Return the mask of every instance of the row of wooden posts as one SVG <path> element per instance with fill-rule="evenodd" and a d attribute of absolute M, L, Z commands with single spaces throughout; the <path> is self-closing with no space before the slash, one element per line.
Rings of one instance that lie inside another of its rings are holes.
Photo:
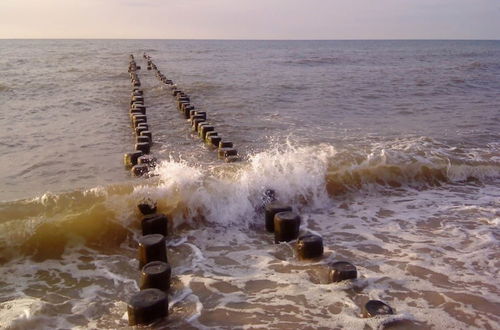
<path fill-rule="evenodd" d="M 142 235 L 138 241 L 138 252 L 139 268 L 141 272 L 139 284 L 140 291 L 131 297 L 128 304 L 127 309 L 129 325 L 140 325 L 149 324 L 157 320 L 160 320 L 168 316 L 168 293 L 171 283 L 171 267 L 168 261 L 166 243 L 166 238 L 168 234 L 168 219 L 166 215 L 157 212 L 156 205 L 153 201 L 146 200 L 137 205 L 143 216 L 141 222 Z"/>
<path fill-rule="evenodd" d="M 135 150 L 124 155 L 124 163 L 126 167 L 131 169 L 131 173 L 136 176 L 141 176 L 149 172 L 151 168 L 154 168 L 156 164 L 156 159 L 150 155 L 151 147 L 153 143 L 153 137 L 148 124 L 146 112 L 146 108 L 144 98 L 144 93 L 141 87 L 141 83 L 137 72 L 141 67 L 137 65 L 133 55 L 130 55 L 130 60 L 128 69 L 132 86 L 132 90 L 130 103 L 129 114 L 134 134 L 136 139 Z"/>
<path fill-rule="evenodd" d="M 314 234 L 306 234 L 299 237 L 301 218 L 299 215 L 292 211 L 292 207 L 278 201 L 274 201 L 266 205 L 265 210 L 265 227 L 267 231 L 274 234 L 274 241 L 277 245 L 282 242 L 290 242 L 296 240 L 296 254 L 301 260 L 316 259 L 322 258 L 324 250 L 322 237 Z M 330 283 L 334 283 L 349 280 L 354 280 L 359 276 L 356 267 L 348 261 L 336 261 L 328 265 Z M 394 313 L 392 308 L 383 302 L 378 300 L 369 300 L 365 305 L 363 309 L 363 317 L 371 317 L 377 315 L 386 315 Z"/>
<path fill-rule="evenodd" d="M 141 223 L 142 236 L 138 240 L 138 250 L 139 268 L 141 272 L 139 285 L 140 291 L 132 296 L 129 300 L 127 308 L 129 325 L 137 325 L 148 324 L 168 316 L 168 297 L 167 293 L 170 287 L 171 273 L 171 267 L 168 262 L 166 246 L 166 240 L 168 224 L 168 218 L 163 214 L 156 213 L 156 204 L 147 200 L 138 205 L 139 210 L 143 216 Z M 156 159 L 150 155 L 151 147 L 153 143 L 152 136 L 147 120 L 146 109 L 143 92 L 137 71 L 142 68 L 136 64 L 133 54 L 131 55 L 128 69 L 132 86 L 132 91 L 129 112 L 133 130 L 136 139 L 135 150 L 124 155 L 125 166 L 131 169 L 131 173 L 136 176 L 142 176 L 156 166 Z"/>
<path fill-rule="evenodd" d="M 171 279 L 171 267 L 168 262 L 166 244 L 167 229 L 169 220 L 166 215 L 157 213 L 156 204 L 152 201 L 145 201 L 140 203 L 138 207 L 143 216 L 141 223 L 142 235 L 138 242 L 138 255 L 141 277 L 139 285 L 140 291 L 132 296 L 128 304 L 128 313 L 129 325 L 145 325 L 162 319 L 168 316 L 168 295 Z M 301 220 L 301 216 L 292 211 L 292 207 L 274 200 L 265 206 L 265 213 L 264 218 L 266 231 L 274 234 L 274 243 L 278 243 L 296 241 L 296 253 L 301 260 L 320 259 L 323 255 L 324 250 L 322 237 L 314 234 L 307 234 L 299 237 Z M 152 138 L 147 122 L 146 109 L 140 81 L 136 71 L 140 69 L 135 62 L 133 55 L 130 55 L 129 71 L 131 76 L 132 92 L 130 107 L 130 114 L 136 138 L 135 151 L 124 155 L 125 164 L 130 167 L 133 174 L 139 176 L 147 173 L 155 163 L 155 159 L 149 155 Z M 173 82 L 165 77 L 158 69 L 149 56 L 144 54 L 149 70 L 155 70 L 158 78 L 172 89 L 173 93 L 177 100 L 178 109 L 191 121 L 193 127 L 207 143 L 218 147 L 218 156 L 226 161 L 238 160 L 237 153 L 230 141 L 223 141 L 213 127 L 206 120 L 206 112 L 197 111 L 190 103 L 189 97 L 177 88 Z M 328 265 L 329 269 L 329 281 L 333 283 L 358 278 L 358 273 L 356 267 L 347 261 L 337 261 Z M 363 308 L 363 317 L 393 314 L 393 310 L 390 306 L 379 300 L 369 300 Z"/>
<path fill-rule="evenodd" d="M 217 150 L 218 158 L 222 159 L 226 162 L 232 162 L 240 160 L 238 152 L 234 147 L 233 142 L 223 138 L 223 136 L 217 132 L 215 126 L 210 122 L 206 111 L 200 111 L 192 104 L 190 96 L 181 90 L 172 80 L 167 78 L 158 68 L 149 55 L 148 56 L 145 52 L 143 56 L 147 61 L 147 69 L 155 71 L 156 76 L 162 84 L 171 90 L 172 94 L 176 101 L 177 108 L 184 118 L 188 120 L 192 127 L 192 131 L 197 133 L 200 139 L 205 142 L 208 146 Z"/>

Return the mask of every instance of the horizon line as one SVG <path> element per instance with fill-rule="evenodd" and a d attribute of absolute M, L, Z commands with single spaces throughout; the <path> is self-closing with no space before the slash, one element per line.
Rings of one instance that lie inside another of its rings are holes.
<path fill-rule="evenodd" d="M 244 38 L 239 39 L 235 38 L 113 38 L 109 37 L 99 38 L 70 38 L 72 37 L 64 38 L 35 38 L 31 37 L 13 38 L 8 37 L 6 38 L 0 38 L 0 40 L 135 40 L 168 40 L 191 41 L 500 41 L 500 39 L 476 38 L 409 38 L 405 39 L 399 38 L 372 38 L 368 39 L 358 38 L 320 39 L 313 38 L 309 39 L 288 39 L 272 38 L 266 39 Z"/>

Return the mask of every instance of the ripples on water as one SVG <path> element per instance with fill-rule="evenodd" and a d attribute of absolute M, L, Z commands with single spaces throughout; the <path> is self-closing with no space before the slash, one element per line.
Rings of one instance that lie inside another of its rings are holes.
<path fill-rule="evenodd" d="M 499 130 L 500 46 L 499 42 L 381 41 L 366 42 L 144 41 L 0 41 L 0 127 L 0 199 L 0 262 L 3 276 L 0 280 L 0 326 L 13 328 L 126 327 L 125 302 L 137 289 L 136 239 L 140 230 L 135 206 L 145 195 L 158 201 L 159 209 L 172 217 L 169 256 L 174 274 L 168 325 L 178 327 L 354 328 L 381 327 L 390 322 L 397 328 L 494 328 L 499 321 L 498 265 L 499 175 Z M 207 111 L 220 132 L 234 141 L 245 161 L 237 164 L 223 164 L 191 134 L 175 109 L 171 98 L 149 71 L 140 71 L 154 141 L 153 152 L 162 162 L 155 177 L 145 180 L 131 179 L 121 165 L 122 154 L 130 150 L 133 143 L 127 113 L 130 87 L 126 71 L 129 52 L 139 58 L 144 50 L 151 54 L 160 69 L 190 95 L 195 106 Z M 275 245 L 263 228 L 262 206 L 265 189 L 274 189 L 279 199 L 290 204 L 303 216 L 302 231 L 323 235 L 327 252 L 321 261 L 310 263 L 295 260 L 292 244 Z M 361 277 L 352 284 L 331 285 L 326 282 L 326 263 L 335 260 L 349 260 L 357 266 Z M 398 312 L 391 318 L 360 319 L 360 307 L 369 299 L 383 299 Z"/>

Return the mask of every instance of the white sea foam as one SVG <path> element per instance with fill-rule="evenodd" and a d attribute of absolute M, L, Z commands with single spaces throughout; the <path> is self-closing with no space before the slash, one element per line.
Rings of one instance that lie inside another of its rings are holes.
<path fill-rule="evenodd" d="M 96 251 L 79 246 L 75 249 L 69 248 L 65 256 L 60 260 L 46 260 L 42 262 L 34 262 L 22 259 L 14 260 L 4 265 L 5 269 L 2 280 L 6 283 L 0 290 L 0 295 L 9 292 L 17 292 L 28 296 L 6 300 L 0 308 L 0 325 L 4 328 L 20 329 L 31 328 L 58 328 L 89 327 L 92 323 L 110 326 L 114 321 L 116 310 L 109 309 L 111 305 L 126 300 L 131 293 L 138 290 L 134 275 L 137 270 L 128 264 L 129 256 L 105 255 L 96 253 Z M 28 298 L 29 295 L 40 296 L 37 298 Z M 50 290 L 44 291 L 48 286 Z"/>
<path fill-rule="evenodd" d="M 21 328 L 24 323 L 38 313 L 39 313 L 44 305 L 43 301 L 39 299 L 24 297 L 26 298 L 19 298 L 12 300 L 0 303 L 0 328 Z"/>
<path fill-rule="evenodd" d="M 136 200 L 146 197 L 165 202 L 171 210 L 180 205 L 185 209 L 185 213 L 180 213 L 173 221 L 178 224 L 202 217 L 209 222 L 227 225 L 248 225 L 252 219 L 256 210 L 262 207 L 264 194 L 266 190 L 272 189 L 280 200 L 294 204 L 307 202 L 311 207 L 320 207 L 330 202 L 325 187 L 325 175 L 328 164 L 328 159 L 335 154 L 334 148 L 329 146 L 321 146 L 317 148 L 296 148 L 289 145 L 287 148 L 279 148 L 251 156 L 248 162 L 239 167 L 228 165 L 225 171 L 221 171 L 218 167 L 203 168 L 190 166 L 185 163 L 171 160 L 162 162 L 157 171 L 160 177 L 158 186 L 142 185 L 134 188 L 134 195 Z"/>

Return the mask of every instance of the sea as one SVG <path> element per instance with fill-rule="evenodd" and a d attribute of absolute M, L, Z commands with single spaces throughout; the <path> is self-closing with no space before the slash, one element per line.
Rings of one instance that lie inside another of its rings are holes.
<path fill-rule="evenodd" d="M 0 329 L 128 329 L 127 302 L 140 289 L 137 251 L 141 217 L 137 204 L 149 199 L 169 218 L 168 257 L 172 270 L 168 318 L 152 324 L 157 329 L 499 329 L 500 313 L 500 41 L 421 40 L 319 41 L 185 40 L 0 40 Z M 132 87 L 128 67 L 131 54 L 135 56 L 154 142 L 150 152 L 157 160 L 157 167 L 146 177 L 134 177 L 123 165 L 123 154 L 134 150 L 135 139 L 129 116 Z M 322 259 L 299 260 L 294 242 L 275 244 L 273 235 L 264 229 L 264 209 L 271 197 L 288 205 L 301 217 L 300 233 L 321 235 L 325 251 Z M 189 96 L 196 110 L 204 111 L 222 139 L 233 142 L 241 160 L 227 163 L 218 159 L 216 152 L 193 133 L 189 122 L 178 112 L 171 90 L 148 69 L 143 54 L 148 54 L 159 70 Z M 359 271 L 357 280 L 331 283 L 327 277 L 330 263 L 348 260 Z M 395 314 L 366 318 L 361 315 L 367 300 L 380 300 L 392 307 Z"/>

